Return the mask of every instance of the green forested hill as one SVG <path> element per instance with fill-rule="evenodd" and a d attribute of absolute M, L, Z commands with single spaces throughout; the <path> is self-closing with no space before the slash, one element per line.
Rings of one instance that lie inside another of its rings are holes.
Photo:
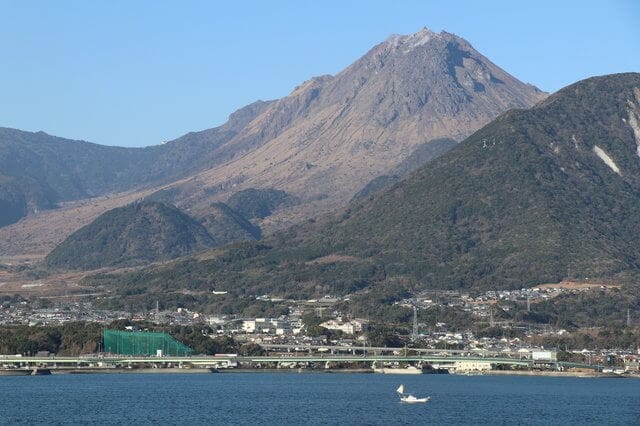
<path fill-rule="evenodd" d="M 140 202 L 111 210 L 103 214 L 90 224 L 80 229 L 68 237 L 45 258 L 48 266 L 79 269 L 91 269 L 106 266 L 128 266 L 137 264 L 170 259 L 215 246 L 213 240 L 202 225 L 175 207 L 157 202 Z"/>
<path fill-rule="evenodd" d="M 423 168 L 387 192 L 351 207 L 341 219 L 321 230 L 320 237 L 310 237 L 316 245 L 346 254 L 374 258 L 384 263 L 387 274 L 410 276 L 429 285 L 441 287 L 514 287 L 565 278 L 608 277 L 637 271 L 640 264 L 640 251 L 635 243 L 640 235 L 640 160 L 632 123 L 640 112 L 640 74 L 623 74 L 586 80 L 565 89 L 530 110 L 509 112 L 480 130 L 428 168 Z M 612 168 L 599 156 L 608 156 L 615 164 Z"/>
<path fill-rule="evenodd" d="M 251 223 L 241 214 L 227 205 L 219 202 L 211 205 L 208 211 L 200 221 L 205 227 L 212 237 L 215 247 L 221 246 L 233 242 L 259 239 L 261 236 L 261 231 L 259 227 Z"/>
<path fill-rule="evenodd" d="M 258 243 L 246 243 L 223 249 L 202 260 L 188 259 L 158 268 L 98 280 L 100 284 L 143 287 L 150 291 L 164 286 L 165 276 L 171 276 L 173 286 L 205 287 L 213 276 L 217 287 L 241 294 L 273 293 L 300 296 L 331 293 L 346 293 L 368 288 L 494 288 L 519 287 L 569 278 L 605 277 L 624 281 L 640 272 L 640 160 L 637 149 L 640 144 L 640 74 L 630 73 L 588 79 L 565 88 L 532 109 L 507 112 L 444 155 L 387 190 L 368 196 L 334 217 L 310 221 Z"/>
<path fill-rule="evenodd" d="M 232 195 L 228 200 L 226 204 L 239 213 L 248 220 L 257 218 L 261 219 L 270 215 L 279 208 L 291 206 L 299 203 L 299 199 L 283 191 L 269 188 L 261 189 L 250 188 L 238 192 Z"/>
<path fill-rule="evenodd" d="M 354 195 L 353 201 L 360 200 L 397 182 L 410 173 L 447 152 L 457 144 L 456 140 L 444 138 L 430 141 L 418 146 L 413 153 L 398 165 L 387 175 L 382 175 L 371 180 L 364 188 Z"/>

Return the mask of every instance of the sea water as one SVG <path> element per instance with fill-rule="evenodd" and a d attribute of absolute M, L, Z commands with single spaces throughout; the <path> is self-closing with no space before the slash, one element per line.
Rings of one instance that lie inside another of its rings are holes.
<path fill-rule="evenodd" d="M 297 425 L 301 424 L 358 425 L 450 425 L 454 424 L 487 425 L 513 424 L 640 425 L 640 379 L 572 378 L 542 377 L 416 375 L 404 376 L 365 374 L 230 373 L 226 374 L 125 374 L 63 375 L 24 377 L 0 377 L 0 424 L 196 424 Z M 400 384 L 418 397 L 431 396 L 430 403 L 411 405 L 401 404 L 395 391 Z"/>

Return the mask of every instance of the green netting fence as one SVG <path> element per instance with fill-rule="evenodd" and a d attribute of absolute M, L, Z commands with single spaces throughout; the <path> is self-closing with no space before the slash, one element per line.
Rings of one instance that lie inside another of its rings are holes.
<path fill-rule="evenodd" d="M 110 330 L 104 330 L 103 335 L 104 351 L 109 353 L 125 355 L 156 355 L 160 349 L 163 355 L 178 356 L 186 356 L 192 353 L 192 349 L 165 333 L 153 332 L 122 331 Z"/>

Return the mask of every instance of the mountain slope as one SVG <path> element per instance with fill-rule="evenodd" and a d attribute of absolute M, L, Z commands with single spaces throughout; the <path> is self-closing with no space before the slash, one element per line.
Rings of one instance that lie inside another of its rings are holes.
<path fill-rule="evenodd" d="M 25 216 L 30 212 L 36 212 L 39 210 L 51 208 L 56 204 L 53 200 L 54 196 L 48 188 L 44 188 L 38 182 L 28 178 L 19 178 L 0 175 L 0 227 L 13 223 Z"/>
<path fill-rule="evenodd" d="M 628 281 L 640 273 L 640 121 L 640 74 L 632 73 L 590 78 L 565 88 L 532 109 L 508 112 L 477 132 L 449 152 L 390 188 L 353 204 L 340 215 L 301 224 L 261 242 L 231 247 L 200 260 L 185 260 L 158 270 L 145 270 L 136 274 L 137 281 L 142 275 L 145 289 L 152 291 L 168 273 L 177 285 L 205 281 L 215 274 L 218 287 L 244 294 L 272 293 L 305 297 L 325 293 L 341 294 L 374 287 L 409 286 L 413 288 L 514 288 L 569 278 L 583 280 L 594 278 Z M 140 285 L 124 276 L 116 284 Z"/>
<path fill-rule="evenodd" d="M 87 198 L 105 194 L 167 183 L 222 163 L 238 153 L 234 150 L 223 145 L 232 138 L 256 115 L 260 113 L 269 103 L 259 101 L 235 112 L 223 126 L 195 133 L 190 133 L 176 140 L 160 145 L 144 148 L 127 148 L 99 145 L 83 141 L 77 141 L 51 136 L 43 132 L 34 133 L 0 127 L 0 170 L 3 176 L 0 180 L 0 204 L 11 205 L 12 214 L 0 216 L 0 226 L 14 222 L 30 213 L 55 207 L 56 203 Z"/>
<path fill-rule="evenodd" d="M 134 169 L 147 154 L 144 150 L 140 150 L 101 146 L 81 141 L 75 141 L 51 136 L 41 132 L 34 133 L 4 128 L 0 128 L 0 170 L 4 178 L 0 180 L 0 202 L 13 205 L 11 218 L 4 218 L 2 225 L 11 223 L 30 213 L 54 207 L 59 202 L 90 197 L 97 194 L 124 189 L 130 182 L 127 170 Z"/>
<path fill-rule="evenodd" d="M 234 242 L 259 239 L 261 238 L 261 230 L 246 219 L 242 214 L 223 203 L 213 203 L 206 215 L 199 220 L 208 231 L 213 240 L 212 247 L 219 247 Z"/>
<path fill-rule="evenodd" d="M 142 202 L 111 210 L 98 217 L 95 221 L 73 233 L 52 251 L 45 259 L 49 266 L 79 269 L 93 269 L 106 266 L 126 266 L 174 258 L 215 246 L 213 240 L 204 227 L 196 221 L 173 206 L 154 202 Z"/>
<path fill-rule="evenodd" d="M 440 287 L 514 287 L 567 278 L 610 277 L 640 269 L 640 251 L 634 242 L 640 235 L 640 134 L 637 123 L 640 112 L 640 74 L 623 74 L 590 79 L 568 87 L 528 111 L 510 111 L 486 126 L 428 167 L 423 168 L 387 192 L 351 208 L 347 219 L 322 230 L 323 237 L 315 241 L 342 253 L 361 256 L 366 252 L 384 262 L 387 273 L 413 276 L 425 284 Z"/>
<path fill-rule="evenodd" d="M 260 189 L 251 188 L 235 193 L 228 199 L 226 204 L 239 213 L 248 220 L 255 219 L 262 219 L 272 214 L 275 210 L 299 203 L 299 199 L 290 195 L 283 191 L 271 189 Z"/>
<path fill-rule="evenodd" d="M 230 162 L 197 175 L 187 183 L 177 185 L 178 191 L 172 201 L 197 212 L 200 207 L 206 208 L 212 199 L 223 199 L 232 191 L 249 188 L 276 188 L 300 197 L 302 204 L 282 212 L 289 222 L 345 205 L 352 196 L 374 177 L 388 173 L 411 154 L 417 147 L 442 138 L 460 140 L 508 109 L 530 107 L 546 95 L 532 86 L 521 83 L 474 50 L 468 42 L 450 33 L 434 33 L 425 29 L 413 35 L 392 37 L 375 47 L 353 64 L 335 76 L 324 76 L 311 79 L 298 87 L 288 96 L 272 103 L 229 142 L 229 146 L 240 144 L 254 147 Z"/>
<path fill-rule="evenodd" d="M 41 213 L 9 229 L 0 229 L 0 252 L 11 255 L 44 253 L 57 242 L 46 232 L 38 242 L 33 231 L 45 224 L 55 227 L 58 235 L 67 235 L 116 203 L 147 197 L 149 190 L 158 192 L 154 198 L 176 205 L 198 218 L 204 217 L 213 203 L 227 200 L 233 193 L 251 188 L 270 188 L 287 192 L 300 200 L 259 221 L 259 225 L 267 233 L 344 206 L 373 178 L 391 173 L 421 147 L 449 138 L 460 140 L 508 109 L 529 107 L 547 96 L 534 87 L 518 81 L 479 53 L 465 40 L 447 32 L 435 33 L 425 29 L 413 35 L 390 37 L 336 76 L 317 77 L 300 85 L 287 97 L 272 102 L 256 102 L 234 113 L 223 126 L 190 134 L 159 146 L 137 149 L 105 147 L 23 132 L 10 138 L 0 135 L 0 169 L 5 176 L 35 183 L 31 192 L 44 194 L 46 201 L 36 208 L 34 200 L 22 202 L 27 196 L 15 198 L 16 188 L 3 192 L 14 194 L 3 203 L 12 206 L 12 212 L 2 223 L 16 220 L 17 212 L 33 213 L 65 201 L 107 194 L 108 198 L 92 199 L 76 207 L 81 220 L 68 221 L 65 211 Z M 10 174 L 4 172 L 6 164 L 16 163 L 15 158 L 25 158 Z M 110 193 L 131 190 L 142 192 L 137 196 Z"/>
<path fill-rule="evenodd" d="M 354 200 L 360 199 L 373 193 L 381 190 L 397 182 L 410 173 L 447 152 L 458 144 L 452 139 L 444 138 L 434 140 L 420 145 L 404 160 L 390 171 L 390 175 L 382 175 L 375 178 L 353 196 Z"/>

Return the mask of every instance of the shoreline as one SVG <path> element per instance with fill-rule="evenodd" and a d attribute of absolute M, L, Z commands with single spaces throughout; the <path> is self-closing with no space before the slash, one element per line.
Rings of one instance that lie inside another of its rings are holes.
<path fill-rule="evenodd" d="M 0 378 L 4 376 L 67 375 L 102 374 L 224 374 L 258 374 L 262 373 L 275 374 L 379 374 L 368 368 L 324 369 L 290 368 L 281 369 L 273 368 L 226 368 L 220 369 L 210 368 L 121 368 L 88 367 L 84 368 L 44 368 L 32 369 L 0 369 Z M 599 378 L 633 378 L 640 379 L 640 375 L 636 375 L 578 371 L 561 372 L 557 371 L 499 370 L 482 371 L 482 374 L 451 374 L 451 376 L 463 376 L 467 377 L 486 376 L 521 376 L 554 377 Z M 427 377 L 430 373 L 422 373 Z"/>
<path fill-rule="evenodd" d="M 567 377 L 590 378 L 632 378 L 636 377 L 640 378 L 640 376 L 628 375 L 630 374 L 621 375 L 613 373 L 590 372 L 578 371 L 568 371 L 563 372 L 559 371 L 539 371 L 517 370 L 510 371 L 506 370 L 491 370 L 483 373 L 484 375 L 491 376 L 527 376 L 550 377 Z"/>

